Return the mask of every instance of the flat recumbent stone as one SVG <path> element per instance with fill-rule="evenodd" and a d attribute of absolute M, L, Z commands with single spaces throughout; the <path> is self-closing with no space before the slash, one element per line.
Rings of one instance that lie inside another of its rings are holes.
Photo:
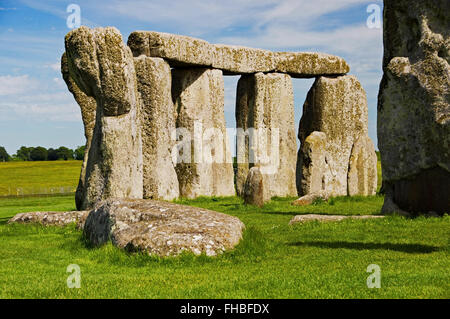
<path fill-rule="evenodd" d="M 204 209 L 164 202 L 149 200 L 131 200 L 127 199 L 117 200 L 111 199 L 99 204 L 89 215 L 85 223 L 84 232 L 87 239 L 96 246 L 104 244 L 110 240 L 117 247 L 131 251 L 141 251 L 160 256 L 175 256 L 185 251 L 192 252 L 197 255 L 204 253 L 209 256 L 214 256 L 236 246 L 241 239 L 245 226 L 238 218 L 224 214 Z"/>

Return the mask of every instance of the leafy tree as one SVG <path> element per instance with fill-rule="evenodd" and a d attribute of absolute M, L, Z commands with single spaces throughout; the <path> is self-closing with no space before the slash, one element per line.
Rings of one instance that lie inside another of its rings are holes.
<path fill-rule="evenodd" d="M 16 153 L 16 157 L 21 160 L 26 161 L 31 161 L 31 152 L 33 149 L 34 148 L 29 148 L 25 146 L 22 146 Z"/>
<path fill-rule="evenodd" d="M 57 149 L 57 155 L 58 159 L 67 160 L 75 158 L 74 157 L 74 151 L 66 147 L 61 146 L 61 147 Z"/>
<path fill-rule="evenodd" d="M 76 160 L 82 160 L 84 159 L 85 151 L 85 146 L 79 146 L 74 152 L 74 156 Z"/>
<path fill-rule="evenodd" d="M 46 161 L 48 156 L 48 152 L 46 148 L 39 146 L 37 147 L 32 149 L 31 154 L 30 152 L 30 157 L 32 161 Z"/>
<path fill-rule="evenodd" d="M 0 162 L 6 162 L 10 160 L 10 156 L 9 155 L 4 147 L 0 147 Z"/>
<path fill-rule="evenodd" d="M 54 148 L 49 148 L 48 151 L 47 160 L 52 161 L 54 161 L 58 160 L 58 154 L 57 150 L 53 149 Z"/>

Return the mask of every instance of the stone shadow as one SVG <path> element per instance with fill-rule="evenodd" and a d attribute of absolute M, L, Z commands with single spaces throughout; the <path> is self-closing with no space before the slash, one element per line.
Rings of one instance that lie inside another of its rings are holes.
<path fill-rule="evenodd" d="M 427 245 L 417 244 L 406 244 L 384 243 L 370 243 L 356 242 L 334 241 L 306 241 L 302 242 L 300 241 L 287 244 L 290 246 L 305 247 L 303 246 L 310 247 L 338 249 L 368 250 L 390 250 L 399 252 L 421 254 L 427 254 L 435 252 L 442 250 L 440 247 Z"/>

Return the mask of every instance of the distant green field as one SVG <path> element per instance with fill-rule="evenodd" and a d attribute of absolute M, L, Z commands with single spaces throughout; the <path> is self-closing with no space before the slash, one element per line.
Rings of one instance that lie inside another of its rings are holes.
<path fill-rule="evenodd" d="M 14 162 L 0 163 L 0 196 L 15 196 L 28 195 L 51 194 L 71 193 L 75 192 L 78 182 L 82 161 L 77 161 L 56 161 L 34 162 Z"/>
<path fill-rule="evenodd" d="M 18 196 L 27 195 L 58 194 L 71 193 L 75 192 L 78 182 L 82 161 L 48 161 L 44 162 L 8 162 L 6 163 L 0 162 L 0 196 Z M 381 186 L 381 165 L 378 161 L 378 191 Z"/>

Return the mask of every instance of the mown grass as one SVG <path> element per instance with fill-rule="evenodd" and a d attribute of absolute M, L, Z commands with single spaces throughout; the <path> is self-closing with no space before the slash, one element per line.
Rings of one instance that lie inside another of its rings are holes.
<path fill-rule="evenodd" d="M 17 195 L 44 194 L 74 192 L 77 186 L 82 162 L 73 160 L 74 161 L 57 161 L 35 162 L 0 162 L 0 196 Z"/>
<path fill-rule="evenodd" d="M 21 211 L 74 209 L 73 197 L 26 198 L 21 200 L 0 199 L 0 251 L 0 298 L 33 298 L 450 298 L 449 274 L 450 264 L 449 252 L 450 217 L 406 219 L 398 217 L 370 220 L 348 220 L 330 223 L 311 222 L 292 226 L 288 225 L 289 220 L 298 213 L 350 214 L 376 214 L 381 207 L 382 197 L 332 199 L 329 203 L 320 202 L 308 207 L 292 207 L 289 199 L 276 199 L 262 208 L 244 206 L 239 198 L 202 198 L 195 200 L 179 200 L 180 203 L 207 208 L 237 216 L 247 225 L 244 238 L 236 249 L 216 258 L 186 254 L 176 258 L 158 258 L 140 254 L 128 254 L 108 244 L 100 248 L 90 248 L 85 245 L 81 233 L 72 226 L 63 228 L 6 224 L 5 219 Z M 69 289 L 66 284 L 68 264 L 78 264 L 81 269 L 81 289 Z M 367 268 L 371 263 L 381 266 L 381 289 L 367 289 Z"/>

